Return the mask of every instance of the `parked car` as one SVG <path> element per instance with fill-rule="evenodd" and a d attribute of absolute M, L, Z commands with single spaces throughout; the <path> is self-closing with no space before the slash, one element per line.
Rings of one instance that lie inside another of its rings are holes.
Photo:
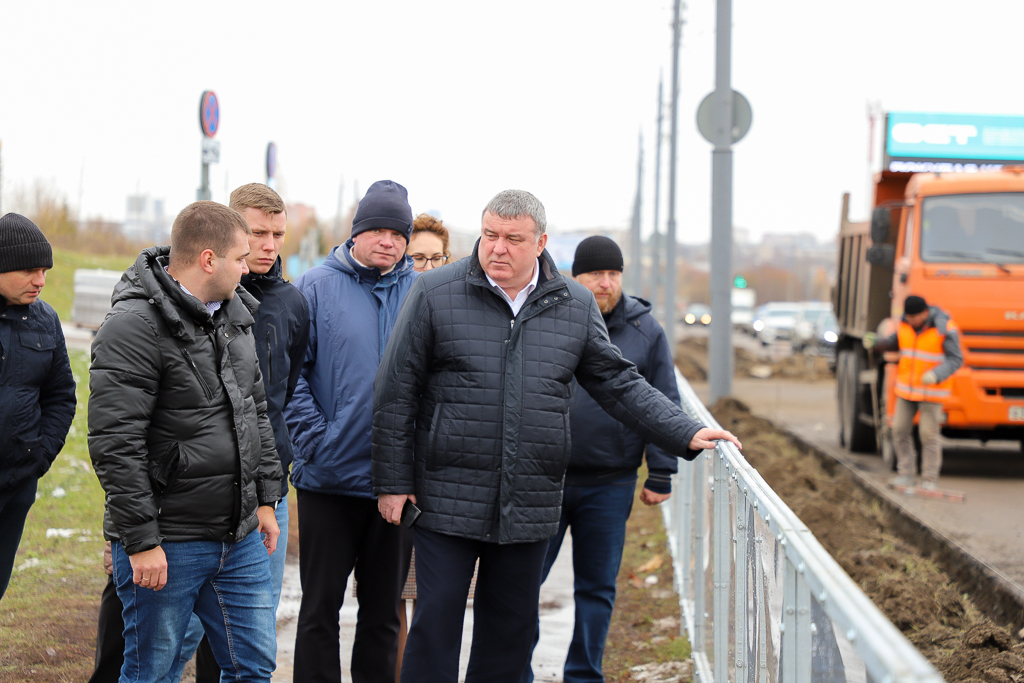
<path fill-rule="evenodd" d="M 704 304 L 695 303 L 689 305 L 683 318 L 684 322 L 689 325 L 701 324 L 707 327 L 711 322 L 711 311 L 710 307 Z"/>
<path fill-rule="evenodd" d="M 803 302 L 796 320 L 792 344 L 794 351 L 804 351 L 814 344 L 820 334 L 822 321 L 833 310 L 830 302 L 815 302 Z"/>
<path fill-rule="evenodd" d="M 789 341 L 793 339 L 797 318 L 800 314 L 801 309 L 799 304 L 794 302 L 774 302 L 765 305 L 763 315 L 760 319 L 760 328 L 757 332 L 758 338 L 764 346 L 781 341 Z M 755 328 L 759 326 L 755 324 Z"/>

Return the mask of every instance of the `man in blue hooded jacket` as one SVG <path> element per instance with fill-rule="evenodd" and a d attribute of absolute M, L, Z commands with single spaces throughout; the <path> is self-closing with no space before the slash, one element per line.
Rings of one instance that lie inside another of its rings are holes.
<path fill-rule="evenodd" d="M 573 560 L 575 617 L 573 635 L 564 666 L 563 680 L 567 683 L 601 682 L 603 651 L 616 596 L 616 579 L 622 559 L 627 520 L 631 512 L 638 470 L 646 451 L 648 475 L 639 499 L 648 506 L 666 501 L 671 495 L 671 475 L 677 471 L 678 459 L 645 440 L 607 414 L 590 395 L 576 385 L 570 413 L 571 453 L 565 479 L 559 529 L 549 542 L 541 576 L 546 579 L 562 545 L 566 531 L 571 527 Z M 592 236 L 578 244 L 572 268 L 573 277 L 593 293 L 613 342 L 649 383 L 679 405 L 680 401 L 672 357 L 662 327 L 650 314 L 650 303 L 622 293 L 623 256 L 618 244 L 605 236 Z M 534 680 L 529 665 L 523 675 L 524 683 Z"/>
<path fill-rule="evenodd" d="M 284 412 L 294 447 L 292 483 L 297 492 L 300 546 L 300 578 L 303 592 L 298 619 L 294 665 L 294 681 L 340 681 L 339 615 L 349 574 L 354 570 L 359 592 L 359 611 L 351 662 L 353 683 L 394 683 L 399 627 L 398 604 L 409 561 L 402 549 L 402 528 L 388 524 L 379 514 L 371 482 L 371 434 L 374 377 L 400 307 L 416 275 L 411 258 L 404 256 L 413 221 L 405 187 L 386 179 L 372 184 L 358 206 L 349 241 L 331 251 L 324 263 L 301 275 L 294 283 L 308 300 L 311 320 L 309 344 L 296 389 Z"/>

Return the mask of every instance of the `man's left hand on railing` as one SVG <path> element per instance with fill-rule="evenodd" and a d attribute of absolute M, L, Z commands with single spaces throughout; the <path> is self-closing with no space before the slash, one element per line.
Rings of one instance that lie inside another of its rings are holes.
<path fill-rule="evenodd" d="M 701 428 L 694 436 L 689 444 L 689 449 L 694 450 L 699 450 L 714 449 L 716 446 L 716 442 L 724 440 L 733 443 L 737 448 L 742 450 L 742 445 L 738 438 L 730 432 L 726 430 Z"/>

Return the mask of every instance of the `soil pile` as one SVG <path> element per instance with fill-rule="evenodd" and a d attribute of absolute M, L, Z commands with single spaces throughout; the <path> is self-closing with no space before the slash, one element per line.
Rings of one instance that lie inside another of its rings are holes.
<path fill-rule="evenodd" d="M 753 415 L 743 403 L 732 398 L 720 400 L 711 411 L 722 426 L 736 434 L 744 443 L 744 456 L 814 534 L 817 539 L 893 623 L 935 665 L 949 683 L 1016 683 L 1024 681 L 1024 643 L 980 614 L 970 600 L 948 576 L 910 544 L 889 532 L 888 514 L 859 487 L 853 484 L 840 465 L 829 467 L 818 456 L 777 429 L 768 421 Z"/>
<path fill-rule="evenodd" d="M 772 360 L 767 357 L 762 358 L 741 347 L 734 347 L 734 375 L 740 377 L 752 376 L 764 379 L 775 377 L 796 378 L 808 380 L 819 380 L 832 379 L 833 374 L 827 357 L 813 354 L 795 353 L 777 360 Z M 681 372 L 689 381 L 703 382 L 707 380 L 708 356 L 706 338 L 686 338 L 677 343 L 675 357 L 675 361 Z"/>

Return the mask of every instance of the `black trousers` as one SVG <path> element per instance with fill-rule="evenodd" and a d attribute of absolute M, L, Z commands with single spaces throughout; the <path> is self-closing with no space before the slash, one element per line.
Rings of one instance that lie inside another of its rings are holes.
<path fill-rule="evenodd" d="M 517 683 L 531 658 L 537 624 L 541 572 L 548 541 L 503 545 L 445 535 L 414 527 L 416 563 L 417 603 L 404 654 L 400 683 L 457 683 L 463 626 L 470 583 L 478 557 L 479 567 L 473 609 L 473 639 L 465 683 Z"/>
<path fill-rule="evenodd" d="M 302 595 L 298 619 L 293 675 L 295 683 L 339 683 L 341 679 L 339 647 L 339 612 L 344 602 L 347 578 L 355 570 L 359 606 L 350 669 L 353 683 L 394 683 L 400 623 L 398 609 L 402 587 L 408 570 L 409 556 L 401 550 L 402 533 L 409 530 L 385 522 L 378 511 L 377 500 L 319 493 L 298 489 L 297 493 L 299 536 L 299 560 Z"/>
<path fill-rule="evenodd" d="M 123 606 L 116 592 L 116 588 L 112 576 L 108 576 L 108 580 L 101 596 L 98 623 L 94 671 L 88 683 L 118 683 L 124 660 L 125 641 L 124 637 Z M 205 634 L 196 652 L 196 683 L 217 683 L 220 679 L 220 670 L 214 658 L 208 641 Z"/>

